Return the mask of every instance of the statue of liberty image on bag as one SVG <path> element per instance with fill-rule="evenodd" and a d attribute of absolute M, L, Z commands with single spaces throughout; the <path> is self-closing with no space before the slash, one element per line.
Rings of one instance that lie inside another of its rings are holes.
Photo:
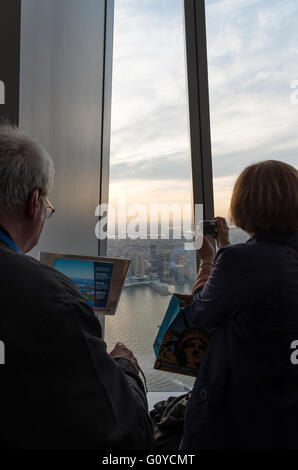
<path fill-rule="evenodd" d="M 200 365 L 211 334 L 197 326 L 190 323 L 182 308 L 191 302 L 193 296 L 178 294 L 173 294 L 166 313 L 154 343 L 154 348 L 156 359 L 154 366 L 155 369 L 192 376 L 197 376 Z"/>

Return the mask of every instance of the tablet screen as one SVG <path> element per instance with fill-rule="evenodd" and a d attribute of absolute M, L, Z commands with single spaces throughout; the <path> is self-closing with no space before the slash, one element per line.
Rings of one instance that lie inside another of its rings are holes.
<path fill-rule="evenodd" d="M 70 278 L 75 284 L 90 305 L 95 308 L 107 308 L 111 284 L 113 268 L 114 264 L 111 262 L 101 262 L 85 260 L 81 260 L 61 258 L 55 258 L 54 268 Z"/>

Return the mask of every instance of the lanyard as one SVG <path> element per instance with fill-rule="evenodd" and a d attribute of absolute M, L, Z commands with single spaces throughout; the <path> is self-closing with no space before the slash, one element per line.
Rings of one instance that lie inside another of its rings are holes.
<path fill-rule="evenodd" d="M 15 243 L 10 237 L 5 234 L 0 230 L 0 241 L 4 242 L 4 243 L 10 247 L 16 252 L 20 254 L 21 254 L 21 250 L 19 249 Z"/>

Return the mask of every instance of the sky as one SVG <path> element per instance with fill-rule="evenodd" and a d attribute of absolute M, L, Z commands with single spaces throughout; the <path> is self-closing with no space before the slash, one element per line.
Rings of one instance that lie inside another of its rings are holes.
<path fill-rule="evenodd" d="M 65 275 L 72 279 L 79 279 L 77 278 L 94 280 L 94 264 L 92 261 L 84 260 L 77 260 L 57 258 L 55 261 L 55 269 L 61 272 Z"/>
<path fill-rule="evenodd" d="M 238 174 L 247 164 L 266 159 L 276 159 L 286 161 L 298 167 L 298 137 L 297 128 L 298 106 L 291 102 L 291 83 L 298 78 L 298 29 L 296 23 L 298 4 L 297 0 L 206 0 L 207 38 L 215 207 L 216 215 L 227 216 L 232 188 Z M 188 124 L 182 0 L 115 0 L 115 12 L 110 185 L 110 202 L 114 203 L 125 195 L 128 202 L 148 203 L 191 203 L 191 189 Z"/>

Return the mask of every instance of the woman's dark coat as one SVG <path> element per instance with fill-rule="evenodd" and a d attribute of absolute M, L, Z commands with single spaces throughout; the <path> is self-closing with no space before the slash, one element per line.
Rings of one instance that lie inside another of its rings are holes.
<path fill-rule="evenodd" d="M 214 331 L 203 360 L 186 413 L 184 438 L 181 445 L 181 449 L 298 449 L 298 368 L 296 350 L 298 343 L 298 231 L 288 234 L 264 233 L 257 234 L 246 243 L 223 248 L 218 253 L 212 274 L 204 289 L 195 294 L 193 305 L 184 308 L 191 321 L 204 328 Z"/>

